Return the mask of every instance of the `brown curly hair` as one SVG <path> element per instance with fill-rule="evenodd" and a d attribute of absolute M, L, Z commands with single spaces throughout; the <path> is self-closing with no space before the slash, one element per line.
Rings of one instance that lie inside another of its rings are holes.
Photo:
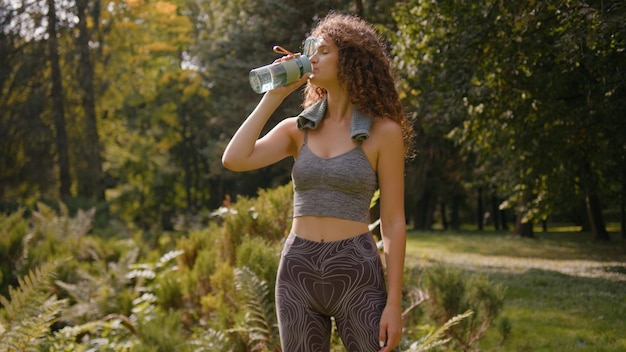
<path fill-rule="evenodd" d="M 405 155 L 409 156 L 413 135 L 413 129 L 403 109 L 395 83 L 395 75 L 391 67 L 390 61 L 384 39 L 371 25 L 355 15 L 343 14 L 332 12 L 319 21 L 313 29 L 311 35 L 318 38 L 322 37 L 335 43 L 339 50 L 338 76 L 340 81 L 345 84 L 352 102 L 361 112 L 373 118 L 389 118 L 400 124 L 402 128 L 405 148 Z M 309 82 L 305 89 L 304 109 L 308 107 L 327 96 L 326 90 Z"/>

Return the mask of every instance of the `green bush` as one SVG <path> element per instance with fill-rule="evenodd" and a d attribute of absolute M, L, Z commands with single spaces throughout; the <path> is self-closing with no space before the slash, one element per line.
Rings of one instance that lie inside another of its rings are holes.
<path fill-rule="evenodd" d="M 279 261 L 279 257 L 281 248 L 280 244 L 275 242 L 271 242 L 263 238 L 246 236 L 241 244 L 237 249 L 237 254 L 236 267 L 241 268 L 246 267 L 252 271 L 259 279 L 267 283 L 271 290 L 270 294 L 274 294 L 274 288 Z"/>
<path fill-rule="evenodd" d="M 429 317 L 438 324 L 442 325 L 456 316 L 469 311 L 474 313 L 466 319 L 446 331 L 446 335 L 453 339 L 456 350 L 469 351 L 477 340 L 483 337 L 489 327 L 493 324 L 503 308 L 504 302 L 504 289 L 501 285 L 492 283 L 483 275 L 476 274 L 470 275 L 454 267 L 439 264 L 432 267 L 427 268 L 424 274 L 425 287 L 429 297 L 425 310 Z"/>
<path fill-rule="evenodd" d="M 282 242 L 290 228 L 292 201 L 292 185 L 288 184 L 271 190 L 260 190 L 256 199 L 242 197 L 228 208 L 222 208 L 210 222 L 187 233 L 163 233 L 158 237 L 145 238 L 143 232 L 101 237 L 90 232 L 94 211 L 79 211 L 72 217 L 62 205 L 57 210 L 40 204 L 38 209 L 26 216 L 24 211 L 0 217 L 0 247 L 3 287 L 17 281 L 21 271 L 62 258 L 65 262 L 55 270 L 56 280 L 45 288 L 57 294 L 66 306 L 57 306 L 44 317 L 39 333 L 47 329 L 46 335 L 28 343 L 50 351 L 130 350 L 141 351 L 202 351 L 206 350 L 233 351 L 251 350 L 266 351 L 279 349 L 274 302 L 274 288 Z M 412 271 L 407 273 L 405 293 L 405 318 L 408 325 L 402 347 L 411 351 L 425 351 L 446 342 L 441 338 L 444 331 L 461 336 L 465 341 L 478 338 L 501 308 L 497 291 L 486 281 L 474 280 L 469 284 L 453 275 L 429 280 L 428 291 L 434 299 L 423 304 L 454 308 L 440 315 L 435 314 L 438 308 L 426 308 L 440 327 L 424 326 L 426 330 L 413 328 L 420 318 L 419 310 L 414 309 L 423 299 L 425 290 L 421 290 L 422 272 Z M 336 334 L 332 341 L 332 351 L 341 351 L 341 344 Z M 14 327 L 6 323 L 6 318 L 0 327 L 0 336 Z M 50 331 L 52 318 L 60 320 L 54 331 Z M 510 331 L 510 326 L 503 321 L 500 331 Z M 465 307 L 477 312 L 463 315 Z M 46 309 L 46 304 L 39 304 L 35 309 Z M 453 292 L 450 298 L 440 292 Z M 12 300 L 4 305 L 20 304 Z"/>
<path fill-rule="evenodd" d="M 225 255 L 228 262 L 235 266 L 236 258 L 236 249 L 242 242 L 245 236 L 264 238 L 271 242 L 279 241 L 287 235 L 291 225 L 292 199 L 292 185 L 290 183 L 273 189 L 259 190 L 256 198 L 239 197 L 236 203 L 230 209 L 222 208 L 221 215 L 224 239 L 221 244 L 221 252 Z"/>
<path fill-rule="evenodd" d="M 17 286 L 19 274 L 23 270 L 25 253 L 28 239 L 27 234 L 29 230 L 29 222 L 24 216 L 24 211 L 23 209 L 8 215 L 0 214 L 0 295 L 6 296 L 10 286 Z"/>

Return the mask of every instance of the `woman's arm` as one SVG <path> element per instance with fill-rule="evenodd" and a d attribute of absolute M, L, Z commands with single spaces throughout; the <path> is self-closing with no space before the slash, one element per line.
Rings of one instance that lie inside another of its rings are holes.
<path fill-rule="evenodd" d="M 247 171 L 261 168 L 279 161 L 290 155 L 294 154 L 294 144 L 290 132 L 296 126 L 293 119 L 283 120 L 267 134 L 259 139 L 262 130 L 270 117 L 286 97 L 306 81 L 307 75 L 301 79 L 287 86 L 277 88 L 264 94 L 258 105 L 242 124 L 232 138 L 226 148 L 222 157 L 222 162 L 225 167 L 233 171 Z"/>
<path fill-rule="evenodd" d="M 402 293 L 404 265 L 406 242 L 406 230 L 404 200 L 404 151 L 401 127 L 390 119 L 381 124 L 381 136 L 380 151 L 377 164 L 380 192 L 380 200 L 381 232 L 383 241 L 385 260 L 387 268 L 387 304 L 381 318 L 380 337 L 382 342 L 386 342 L 385 347 L 380 351 L 391 351 L 399 344 L 402 333 Z"/>

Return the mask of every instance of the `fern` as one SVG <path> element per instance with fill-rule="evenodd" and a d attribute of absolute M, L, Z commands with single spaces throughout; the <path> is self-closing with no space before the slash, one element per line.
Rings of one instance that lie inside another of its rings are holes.
<path fill-rule="evenodd" d="M 427 335 L 418 341 L 412 344 L 407 352 L 421 352 L 429 350 L 435 347 L 440 346 L 449 342 L 452 338 L 443 338 L 446 332 L 452 327 L 473 314 L 473 311 L 466 311 L 465 313 L 455 316 L 449 320 L 443 325 L 433 332 Z"/>
<path fill-rule="evenodd" d="M 268 286 L 266 282 L 261 280 L 247 267 L 235 269 L 235 274 L 236 288 L 243 293 L 246 301 L 246 315 L 243 327 L 237 330 L 246 334 L 248 347 L 253 351 L 262 351 L 278 345 L 276 338 L 278 335 L 277 326 L 277 322 L 274 314 L 275 310 Z"/>
<path fill-rule="evenodd" d="M 37 351 L 38 342 L 47 334 L 51 326 L 57 319 L 58 314 L 67 304 L 66 300 L 59 300 L 48 290 L 49 278 L 58 265 L 55 261 L 43 265 L 30 271 L 26 277 L 19 279 L 19 288 L 9 288 L 10 300 L 0 295 L 0 303 L 4 308 L 4 315 L 8 321 L 2 321 L 2 328 L 0 332 L 0 350 L 7 351 Z"/>
<path fill-rule="evenodd" d="M 200 329 L 194 334 L 195 338 L 189 342 L 189 345 L 194 347 L 194 352 L 212 352 L 216 351 L 225 352 L 234 352 L 235 350 L 227 335 L 223 332 L 209 328 L 207 329 Z"/>

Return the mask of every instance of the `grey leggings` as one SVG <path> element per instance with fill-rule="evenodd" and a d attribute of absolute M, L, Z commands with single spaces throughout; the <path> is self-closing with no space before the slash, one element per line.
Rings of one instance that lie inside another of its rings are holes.
<path fill-rule="evenodd" d="M 276 303 L 282 348 L 284 352 L 325 352 L 330 350 L 331 317 L 334 317 L 339 335 L 348 352 L 374 352 L 380 349 L 378 338 L 380 318 L 386 302 L 386 293 L 383 272 L 380 257 L 372 234 L 368 232 L 345 240 L 329 242 L 317 242 L 304 239 L 292 233 L 288 237 L 283 249 L 276 284 Z"/>

